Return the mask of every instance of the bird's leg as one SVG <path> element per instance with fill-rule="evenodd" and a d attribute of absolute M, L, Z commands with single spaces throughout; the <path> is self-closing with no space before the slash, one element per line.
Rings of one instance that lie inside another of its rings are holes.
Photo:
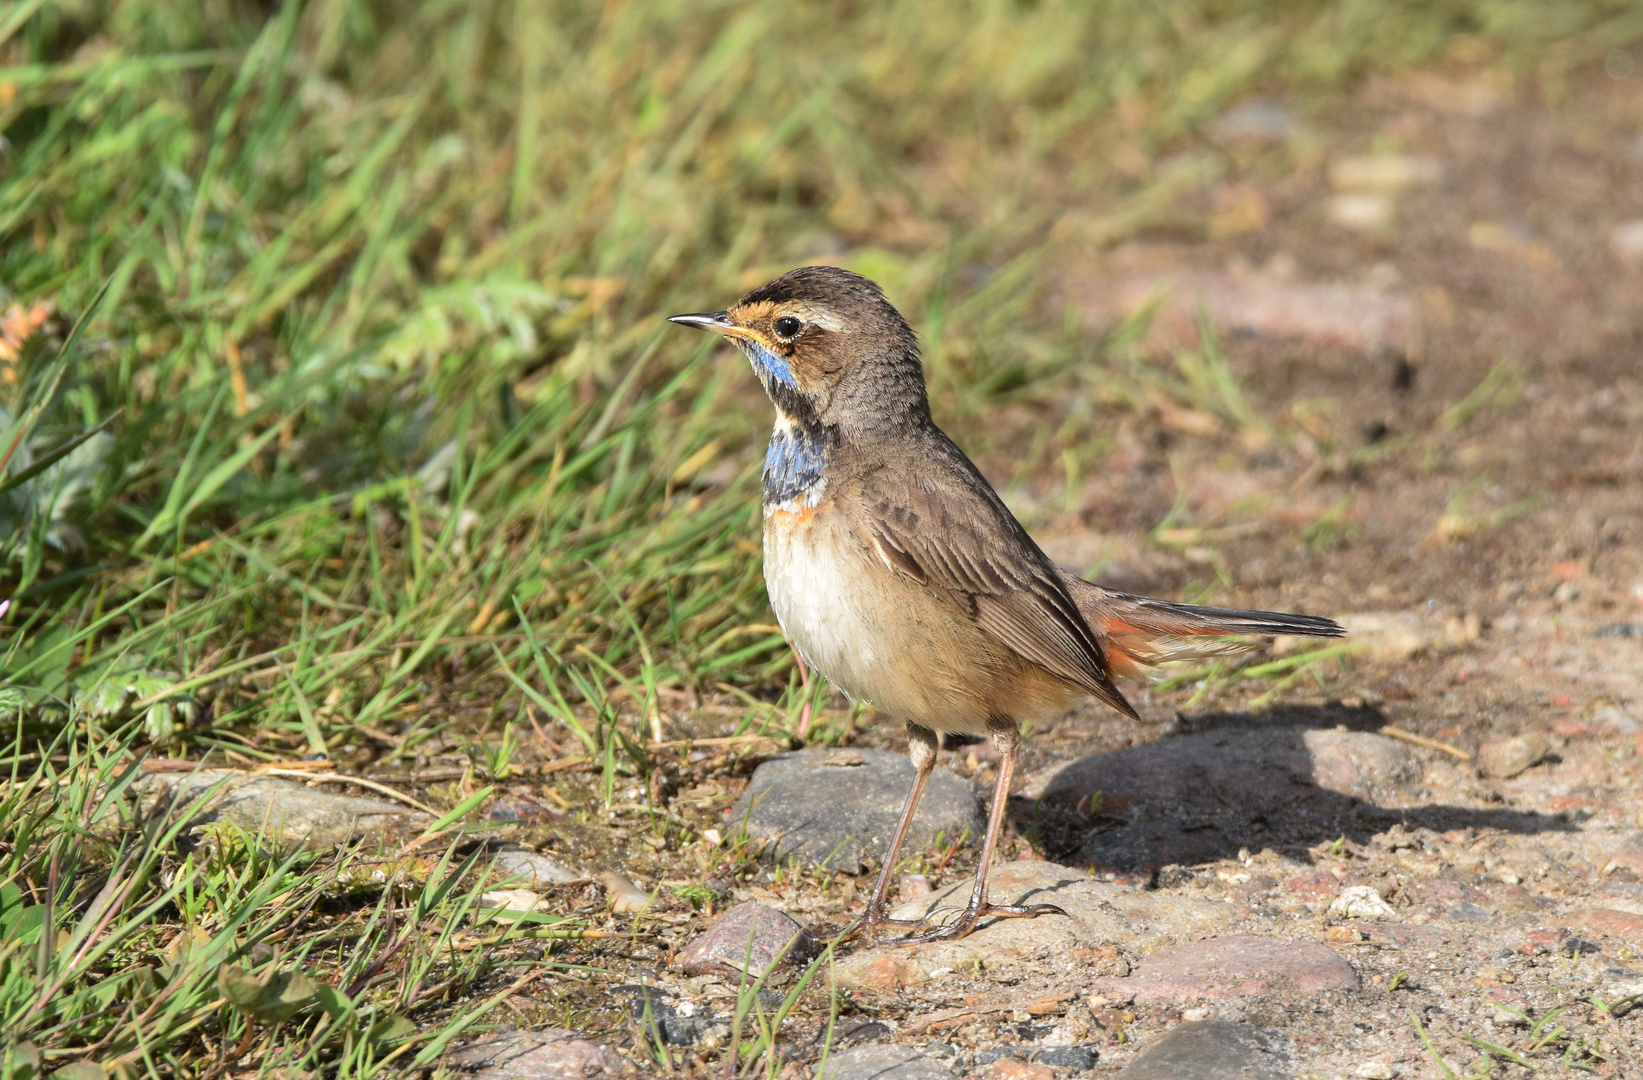
<path fill-rule="evenodd" d="M 922 793 L 936 763 L 938 743 L 934 730 L 908 723 L 909 754 L 915 769 L 915 778 L 866 911 L 857 926 L 862 931 L 881 926 L 917 927 L 923 924 L 923 920 L 898 920 L 889 918 L 885 913 L 888 894 L 901 849 Z"/>
<path fill-rule="evenodd" d="M 801 681 L 801 690 L 804 694 L 804 703 L 795 733 L 798 738 L 803 739 L 806 735 L 812 719 L 812 710 L 810 690 L 810 682 L 806 664 L 798 649 L 790 644 Z"/>
<path fill-rule="evenodd" d="M 983 917 L 1034 917 L 1046 914 L 1067 914 L 1061 908 L 1048 904 L 1020 905 L 994 905 L 987 902 L 988 875 L 1001 829 L 1020 742 L 1019 727 L 1012 721 L 996 721 L 989 725 L 993 741 L 1000 753 L 999 770 L 986 833 L 971 897 L 963 913 L 953 922 L 924 933 L 903 938 L 897 944 L 916 943 L 961 938 L 973 931 Z"/>

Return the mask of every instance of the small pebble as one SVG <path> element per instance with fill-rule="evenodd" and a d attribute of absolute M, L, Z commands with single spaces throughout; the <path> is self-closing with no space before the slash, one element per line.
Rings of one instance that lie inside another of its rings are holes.
<path fill-rule="evenodd" d="M 779 910 L 756 902 L 746 902 L 730 909 L 678 954 L 675 964 L 688 975 L 718 974 L 738 974 L 745 968 L 751 975 L 761 975 L 776 963 L 797 964 L 807 961 L 820 951 L 820 944 L 806 927 Z"/>
<path fill-rule="evenodd" d="M 614 871 L 606 871 L 599 879 L 605 888 L 612 912 L 618 914 L 633 914 L 642 912 L 650 906 L 651 897 L 627 876 Z"/>
<path fill-rule="evenodd" d="M 1398 1070 L 1392 1065 L 1385 1062 L 1371 1061 L 1362 1063 L 1356 1069 L 1354 1075 L 1362 1080 L 1394 1080 L 1398 1075 Z"/>
<path fill-rule="evenodd" d="M 1545 759 L 1551 748 L 1548 739 L 1537 731 L 1525 734 L 1487 742 L 1479 748 L 1477 760 L 1479 771 L 1483 776 L 1501 779 L 1508 779 L 1519 775 Z"/>
<path fill-rule="evenodd" d="M 1329 918 L 1339 920 L 1358 919 L 1368 921 L 1399 921 L 1398 913 L 1390 906 L 1376 889 L 1368 886 L 1352 886 L 1345 889 L 1331 902 L 1327 913 Z"/>
<path fill-rule="evenodd" d="M 1643 266 L 1643 220 L 1631 220 L 1612 227 L 1609 236 L 1610 247 L 1621 261 L 1631 266 Z"/>
<path fill-rule="evenodd" d="M 484 913 L 500 910 L 515 912 L 533 912 L 545 907 L 542 897 L 528 889 L 504 889 L 490 891 L 482 894 L 479 905 L 482 914 L 477 917 L 503 924 L 511 924 L 520 921 L 515 915 L 488 915 Z"/>

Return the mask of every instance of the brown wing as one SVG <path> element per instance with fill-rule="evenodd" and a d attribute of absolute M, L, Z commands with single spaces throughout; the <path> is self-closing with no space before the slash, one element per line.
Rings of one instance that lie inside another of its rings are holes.
<path fill-rule="evenodd" d="M 1138 716 L 1113 681 L 1103 647 L 1084 619 L 1055 568 L 963 455 L 948 443 L 957 461 L 944 454 L 943 469 L 921 469 L 919 475 L 884 469 L 864 480 L 868 538 L 884 562 L 897 572 L 948 599 L 985 631 L 1024 659 L 1065 680 L 1079 686 L 1130 717 Z"/>

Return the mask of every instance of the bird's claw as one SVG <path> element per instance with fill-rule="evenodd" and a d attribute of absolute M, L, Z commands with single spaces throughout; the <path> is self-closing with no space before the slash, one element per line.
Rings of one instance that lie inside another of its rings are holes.
<path fill-rule="evenodd" d="M 979 906 L 967 907 L 956 920 L 920 934 L 912 934 L 897 940 L 894 944 L 900 945 L 917 944 L 962 938 L 974 931 L 984 918 L 1034 918 L 1044 915 L 1069 915 L 1063 909 L 1053 904 L 1007 905 L 984 904 Z"/>

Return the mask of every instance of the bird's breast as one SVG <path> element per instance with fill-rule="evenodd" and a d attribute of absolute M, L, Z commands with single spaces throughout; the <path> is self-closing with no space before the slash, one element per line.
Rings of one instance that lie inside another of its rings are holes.
<path fill-rule="evenodd" d="M 814 508 L 825 495 L 832 448 L 826 434 L 795 422 L 780 414 L 767 449 L 762 476 L 764 491 L 763 501 L 767 511 L 773 508 L 791 510 Z"/>
<path fill-rule="evenodd" d="M 983 731 L 990 712 L 985 693 L 971 684 L 973 674 L 987 666 L 986 647 L 975 626 L 892 575 L 850 526 L 851 514 L 826 491 L 813 503 L 764 504 L 764 572 L 771 605 L 785 634 L 810 667 L 856 701 L 869 702 L 888 715 L 943 731 Z"/>

